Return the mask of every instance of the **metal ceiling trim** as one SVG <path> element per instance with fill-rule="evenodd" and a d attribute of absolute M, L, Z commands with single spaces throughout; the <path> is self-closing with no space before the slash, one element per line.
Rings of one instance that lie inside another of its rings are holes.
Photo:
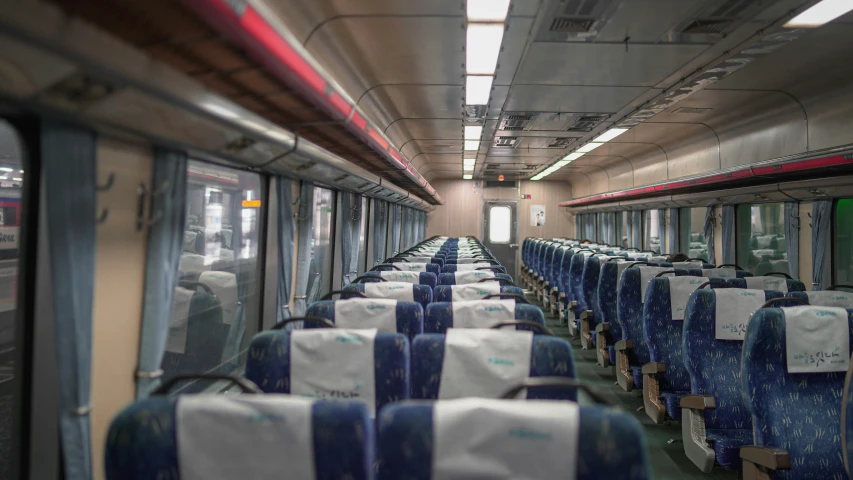
<path fill-rule="evenodd" d="M 800 172 L 811 172 L 830 167 L 853 166 L 853 146 L 848 145 L 827 150 L 747 165 L 724 170 L 718 170 L 695 176 L 682 178 L 667 182 L 589 196 L 558 203 L 557 207 L 576 207 L 602 203 L 612 200 L 622 202 L 629 199 L 644 196 L 670 195 L 680 190 L 700 188 L 705 193 L 724 187 L 732 182 L 751 178 L 771 178 L 779 175 Z"/>
<path fill-rule="evenodd" d="M 260 2 L 249 0 L 183 0 L 184 4 L 199 15 L 213 27 L 251 53 L 276 76 L 299 91 L 383 157 L 386 161 L 399 170 L 403 170 L 409 179 L 429 193 L 429 183 L 376 125 L 369 121 L 353 100 L 345 93 L 281 23 L 277 21 L 269 9 Z M 440 195 L 432 194 L 434 200 L 441 205 Z"/>
<path fill-rule="evenodd" d="M 165 65 L 154 61 L 125 44 L 83 22 L 74 21 L 54 6 L 37 3 L 26 3 L 15 9 L 0 9 L 0 39 L 18 42 L 29 49 L 31 61 L 42 59 L 41 68 L 62 64 L 72 76 L 82 74 L 94 79 L 111 81 L 123 87 L 118 93 L 132 91 L 136 99 L 148 106 L 169 106 L 187 122 L 204 122 L 215 134 L 225 137 L 225 132 L 235 132 L 269 149 L 283 152 L 276 157 L 252 162 L 236 153 L 213 149 L 198 143 L 195 138 L 176 135 L 165 136 L 148 122 L 126 117 L 119 120 L 115 115 L 92 115 L 90 111 L 67 104 L 47 101 L 42 94 L 58 83 L 25 92 L 17 91 L 5 84 L 0 84 L 0 100 L 20 106 L 37 114 L 84 123 L 107 136 L 145 143 L 152 143 L 185 150 L 193 157 L 227 166 L 307 180 L 370 196 L 372 188 L 392 188 L 388 181 L 259 116 L 207 90 L 195 81 Z M 398 198 L 411 198 L 425 203 L 419 198 L 393 185 L 394 192 L 404 192 Z M 4 59 L 5 51 L 0 51 L 0 60 Z M 16 65 L 24 70 L 29 65 Z M 114 100 L 112 95 L 102 100 Z M 56 82 L 61 83 L 67 75 Z"/>

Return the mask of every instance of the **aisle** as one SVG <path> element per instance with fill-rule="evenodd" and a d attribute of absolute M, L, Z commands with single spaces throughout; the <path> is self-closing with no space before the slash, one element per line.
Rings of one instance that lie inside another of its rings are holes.
<path fill-rule="evenodd" d="M 592 350 L 582 350 L 579 340 L 569 340 L 572 346 L 577 377 L 589 385 L 595 387 L 607 398 L 616 405 L 633 414 L 644 426 L 655 479 L 661 480 L 684 479 L 709 480 L 732 480 L 738 478 L 738 472 L 729 471 L 716 467 L 712 473 L 704 474 L 685 457 L 681 440 L 681 424 L 674 422 L 668 425 L 655 425 L 642 410 L 637 412 L 637 408 L 642 407 L 641 390 L 637 389 L 630 393 L 624 391 L 616 385 L 616 378 L 612 367 L 604 369 L 596 364 L 596 353 Z M 560 326 L 557 318 L 546 315 L 546 325 L 557 335 L 568 339 L 568 328 Z M 591 403 L 585 395 L 581 394 L 579 401 L 583 403 Z M 534 296 L 527 295 L 531 304 L 538 305 Z M 669 439 L 677 439 L 676 443 L 668 444 Z"/>

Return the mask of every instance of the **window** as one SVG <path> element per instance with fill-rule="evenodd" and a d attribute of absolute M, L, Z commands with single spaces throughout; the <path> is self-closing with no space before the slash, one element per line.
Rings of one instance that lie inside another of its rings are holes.
<path fill-rule="evenodd" d="M 315 186 L 314 195 L 313 232 L 311 250 L 311 260 L 310 264 L 307 297 L 307 304 L 315 302 L 331 291 L 333 258 L 332 241 L 334 234 L 332 227 L 334 216 L 334 208 L 335 200 L 333 191 Z"/>
<path fill-rule="evenodd" d="M 690 258 L 700 258 L 706 261 L 708 260 L 707 244 L 704 234 L 704 227 L 707 211 L 706 207 L 686 207 L 679 210 L 679 253 L 683 253 Z"/>
<path fill-rule="evenodd" d="M 655 209 L 651 210 L 643 211 L 645 230 L 645 236 L 644 238 L 643 249 L 653 251 L 659 254 L 661 253 L 661 235 L 659 229 L 659 210 Z"/>
<path fill-rule="evenodd" d="M 22 425 L 19 411 L 22 391 L 21 377 L 23 366 L 15 360 L 22 349 L 23 337 L 16 323 L 17 309 L 18 274 L 23 265 L 19 265 L 19 246 L 21 230 L 21 220 L 22 186 L 25 168 L 23 161 L 22 147 L 16 130 L 8 123 L 0 119 L 0 217 L 0 293 L 0 478 L 12 478 L 18 468 L 14 445 L 20 441 Z"/>
<path fill-rule="evenodd" d="M 736 254 L 737 264 L 756 275 L 762 275 L 772 272 L 778 272 L 789 273 L 785 238 L 784 211 L 784 203 L 769 203 L 755 205 L 745 204 L 736 206 Z"/>
<path fill-rule="evenodd" d="M 511 208 L 507 206 L 492 206 L 489 210 L 489 242 L 495 244 L 506 244 L 510 242 L 512 225 L 512 217 Z"/>
<path fill-rule="evenodd" d="M 369 209 L 370 199 L 365 196 L 361 196 L 360 219 L 360 230 L 358 258 L 358 275 L 362 275 L 367 269 L 368 236 L 369 214 Z"/>
<path fill-rule="evenodd" d="M 834 284 L 840 284 L 849 285 L 853 284 L 853 224 L 849 221 L 853 216 L 853 198 L 838 199 L 835 205 L 834 218 L 834 237 L 833 241 L 834 251 Z"/>
<path fill-rule="evenodd" d="M 619 227 L 619 245 L 623 248 L 628 248 L 630 245 L 630 229 L 629 224 L 631 212 L 617 212 L 618 217 L 617 220 Z"/>
<path fill-rule="evenodd" d="M 187 223 L 184 230 L 183 244 L 168 341 L 162 367 L 166 376 L 184 373 L 208 372 L 221 367 L 228 372 L 241 368 L 245 357 L 242 353 L 258 328 L 261 314 L 260 295 L 260 258 L 262 192 L 260 175 L 190 160 L 187 175 Z M 186 394 L 188 388 L 174 390 Z"/>

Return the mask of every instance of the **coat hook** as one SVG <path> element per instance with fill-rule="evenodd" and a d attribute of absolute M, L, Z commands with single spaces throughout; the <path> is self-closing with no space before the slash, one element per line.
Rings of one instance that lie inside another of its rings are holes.
<path fill-rule="evenodd" d="M 96 185 L 96 190 L 99 191 L 107 191 L 111 189 L 113 187 L 115 179 L 115 175 L 114 173 L 110 173 L 108 177 L 107 182 L 105 185 Z"/>
<path fill-rule="evenodd" d="M 795 224 L 792 222 L 791 224 L 792 228 L 798 229 L 799 230 L 801 228 L 799 223 Z M 797 217 L 795 218 L 800 218 L 798 217 Z"/>
<path fill-rule="evenodd" d="M 104 209 L 101 213 L 96 219 L 96 224 L 100 225 L 104 223 L 108 217 L 109 213 L 109 209 Z"/>
<path fill-rule="evenodd" d="M 811 212 L 807 212 L 807 214 L 808 218 L 812 219 L 813 217 L 812 218 L 812 214 Z"/>

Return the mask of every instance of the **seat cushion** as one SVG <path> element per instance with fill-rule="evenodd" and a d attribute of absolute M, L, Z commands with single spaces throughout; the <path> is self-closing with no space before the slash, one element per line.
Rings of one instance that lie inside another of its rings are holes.
<path fill-rule="evenodd" d="M 642 388 L 643 384 L 642 366 L 633 366 L 631 367 L 633 378 L 634 384 L 636 388 Z"/>
<path fill-rule="evenodd" d="M 716 459 L 716 463 L 722 467 L 729 470 L 740 470 L 742 466 L 742 461 L 739 453 L 742 446 L 753 444 L 753 438 L 752 431 L 748 429 L 710 429 L 706 431 L 706 437 L 714 441 L 714 448 Z"/>
<path fill-rule="evenodd" d="M 615 365 L 616 363 L 616 355 L 615 346 L 611 345 L 607 347 L 608 351 L 608 355 L 610 363 Z"/>
<path fill-rule="evenodd" d="M 677 421 L 681 421 L 681 409 L 679 406 L 679 401 L 681 397 L 689 394 L 689 391 L 677 391 L 673 392 L 661 392 L 661 396 L 663 397 L 667 415 L 671 418 Z"/>

